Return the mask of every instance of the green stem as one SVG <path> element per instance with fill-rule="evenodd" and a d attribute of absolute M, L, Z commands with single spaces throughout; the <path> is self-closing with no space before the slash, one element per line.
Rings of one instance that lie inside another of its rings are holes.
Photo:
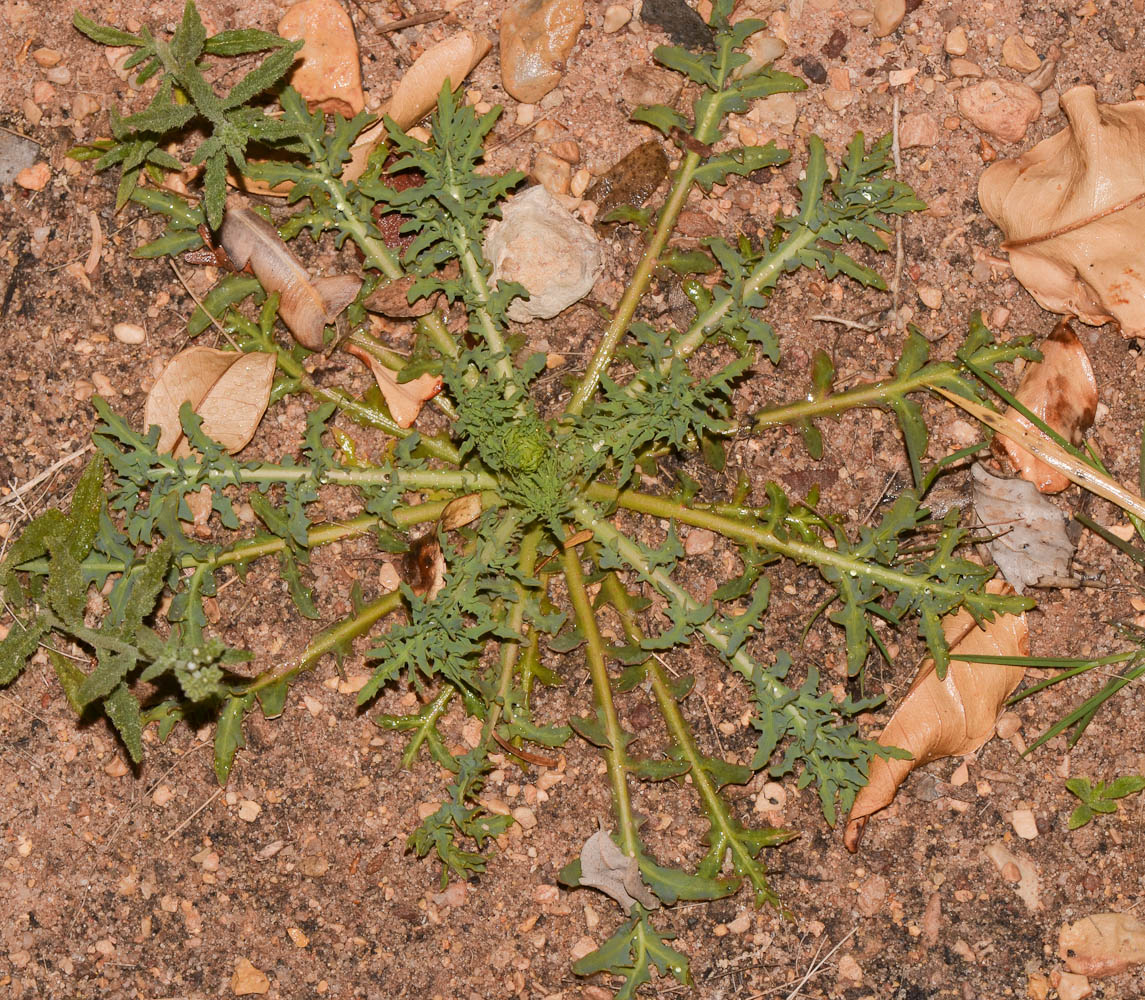
<path fill-rule="evenodd" d="M 608 744 L 604 752 L 614 811 L 617 817 L 621 846 L 625 853 L 634 858 L 639 854 L 638 829 L 633 812 L 627 781 L 625 761 L 625 739 L 612 696 L 611 683 L 606 667 L 604 645 L 586 589 L 578 551 L 575 546 L 566 549 L 563 555 L 563 565 L 566 584 L 577 622 L 586 639 L 586 654 L 596 703 L 603 721 L 605 734 Z"/>
<path fill-rule="evenodd" d="M 295 677 L 302 672 L 313 668 L 323 656 L 343 648 L 352 640 L 364 634 L 380 619 L 398 608 L 402 602 L 401 592 L 396 590 L 383 595 L 358 609 L 355 613 L 316 635 L 296 660 L 261 674 L 238 694 L 242 695 L 254 693 Z"/>
<path fill-rule="evenodd" d="M 821 545 L 781 538 L 761 525 L 736 517 L 729 517 L 712 511 L 695 509 L 675 501 L 630 490 L 619 491 L 595 483 L 584 492 L 588 499 L 609 501 L 630 510 L 711 530 L 733 540 L 779 554 L 801 563 L 834 568 L 846 573 L 859 573 L 891 591 L 915 590 L 925 582 L 920 578 L 893 568 L 857 559 Z M 964 592 L 959 587 L 929 577 L 924 584 L 935 594 L 950 601 L 959 601 Z M 608 523 L 597 519 L 591 507 L 583 503 L 577 507 L 577 517 L 587 528 L 592 526 L 582 519 L 582 512 L 596 524 Z M 1026 607 L 1034 607 L 1031 600 Z"/>
<path fill-rule="evenodd" d="M 697 152 L 688 152 L 684 157 L 673 183 L 668 199 L 660 213 L 655 231 L 644 251 L 637 268 L 618 306 L 610 324 L 597 347 L 585 373 L 576 387 L 565 411 L 564 416 L 579 416 L 595 392 L 601 379 L 611 363 L 618 345 L 630 326 L 638 304 L 645 292 L 692 187 L 695 172 L 702 159 Z"/>
<path fill-rule="evenodd" d="M 312 148 L 314 164 L 331 199 L 332 206 L 339 215 L 342 228 L 348 233 L 362 252 L 364 258 L 363 267 L 379 270 L 391 280 L 401 278 L 404 273 L 397 259 L 381 240 L 371 234 L 368 227 L 356 213 L 344 183 L 330 172 L 326 162 L 325 151 L 308 136 L 307 140 Z M 418 319 L 416 326 L 417 332 L 427 337 L 445 357 L 456 358 L 460 351 L 440 316 L 435 312 Z"/>
<path fill-rule="evenodd" d="M 431 702 L 427 703 L 418 715 L 419 721 L 416 731 L 403 753 L 400 767 L 407 769 L 411 767 L 421 746 L 435 729 L 437 722 L 444 713 L 457 689 L 447 682 Z"/>
<path fill-rule="evenodd" d="M 723 844 L 731 852 L 736 870 L 751 871 L 758 865 L 741 838 L 739 826 L 732 818 L 703 764 L 703 756 L 672 692 L 660 662 L 653 656 L 644 663 L 645 675 L 651 684 L 653 693 L 669 734 L 683 758 L 689 765 L 692 784 L 700 798 L 712 826 L 711 842 Z M 638 646 L 645 636 L 636 621 L 630 595 L 613 571 L 605 576 L 602 587 L 606 599 L 612 604 L 620 618 L 622 627 L 630 643 Z"/>

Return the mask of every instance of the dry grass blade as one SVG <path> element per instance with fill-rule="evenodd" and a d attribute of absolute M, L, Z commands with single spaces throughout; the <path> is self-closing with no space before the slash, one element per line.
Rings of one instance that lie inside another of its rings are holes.
<path fill-rule="evenodd" d="M 935 391 L 997 433 L 1003 435 L 1063 474 L 1073 482 L 1089 492 L 1108 500 L 1129 513 L 1145 519 L 1145 501 L 1108 476 L 1096 470 L 1071 454 L 1046 436 L 1022 426 L 1013 419 L 941 387 L 933 387 Z"/>

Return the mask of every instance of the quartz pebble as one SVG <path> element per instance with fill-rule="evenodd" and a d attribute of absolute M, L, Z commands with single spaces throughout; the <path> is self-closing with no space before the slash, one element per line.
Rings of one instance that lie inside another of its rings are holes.
<path fill-rule="evenodd" d="M 691 530 L 684 542 L 684 550 L 687 555 L 696 555 L 708 553 L 714 548 L 715 534 L 709 530 L 700 528 Z"/>
<path fill-rule="evenodd" d="M 34 62 L 42 68 L 50 68 L 55 66 L 60 62 L 62 57 L 60 52 L 50 48 L 42 47 L 32 51 L 31 56 Z"/>
<path fill-rule="evenodd" d="M 40 191 L 47 185 L 51 176 L 50 166 L 45 162 L 40 162 L 22 170 L 16 175 L 15 182 L 18 186 L 31 191 Z"/>
<path fill-rule="evenodd" d="M 943 300 L 943 295 L 942 290 L 934 286 L 920 285 L 917 289 L 918 297 L 928 309 L 937 310 L 941 308 Z"/>
<path fill-rule="evenodd" d="M 146 332 L 143 327 L 135 324 L 127 323 L 118 323 L 113 326 L 113 334 L 116 339 L 122 343 L 130 345 L 135 345 L 142 344 L 146 338 Z"/>
<path fill-rule="evenodd" d="M 988 79 L 957 92 L 957 101 L 960 114 L 983 132 L 1005 142 L 1020 142 L 1024 137 L 1028 127 L 1039 115 L 1042 109 L 1042 99 L 1029 87 L 1023 84 L 1001 79 Z"/>
<path fill-rule="evenodd" d="M 1029 809 L 1015 809 L 1010 816 L 1010 822 L 1017 836 L 1026 840 L 1034 840 L 1038 835 L 1038 828 L 1033 811 Z"/>
<path fill-rule="evenodd" d="M 503 204 L 501 220 L 489 226 L 484 244 L 485 257 L 492 262 L 494 280 L 519 281 L 531 293 L 529 300 L 515 299 L 507 311 L 511 319 L 522 323 L 537 318 L 551 318 L 588 293 L 603 269 L 603 254 L 590 227 L 576 219 L 542 186 L 536 185 L 516 195 Z"/>
<path fill-rule="evenodd" d="M 547 151 L 541 150 L 536 153 L 532 173 L 535 180 L 551 194 L 556 195 L 563 195 L 569 193 L 571 181 L 571 165 L 563 159 Z"/>
<path fill-rule="evenodd" d="M 1022 726 L 1022 721 L 1020 716 L 1013 712 L 1005 712 L 997 721 L 995 729 L 997 736 L 1002 739 L 1009 739 L 1017 733 L 1018 733 Z"/>
<path fill-rule="evenodd" d="M 984 77 L 984 72 L 978 64 L 969 60 L 961 58 L 953 58 L 950 63 L 951 73 L 956 77 L 962 78 L 973 77 Z"/>
<path fill-rule="evenodd" d="M 523 103 L 535 104 L 556 88 L 565 71 L 566 63 L 585 20 L 583 0 L 518 0 L 504 10 L 500 30 L 502 83 L 509 94 Z"/>

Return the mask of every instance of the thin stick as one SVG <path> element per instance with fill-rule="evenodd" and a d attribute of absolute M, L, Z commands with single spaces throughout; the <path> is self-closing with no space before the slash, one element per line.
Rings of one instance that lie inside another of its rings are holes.
<path fill-rule="evenodd" d="M 168 263 L 178 279 L 189 295 L 210 321 L 236 351 L 241 350 L 237 344 L 226 330 L 206 308 L 203 303 L 191 288 L 176 266 L 173 259 L 168 258 Z"/>
<path fill-rule="evenodd" d="M 167 843 L 192 821 L 192 820 L 204 810 L 223 793 L 224 788 L 220 788 L 163 839 L 162 843 Z"/>
<path fill-rule="evenodd" d="M 829 314 L 814 314 L 809 318 L 813 321 L 839 325 L 849 329 L 859 330 L 865 332 L 873 332 L 879 328 L 873 325 L 867 324 L 841 317 L 834 316 Z"/>
<path fill-rule="evenodd" d="M 896 323 L 901 293 L 902 276 L 904 265 L 903 236 L 903 215 L 896 216 L 895 229 L 896 256 L 892 288 L 892 308 L 895 319 L 891 321 Z M 901 160 L 899 130 L 900 106 L 900 95 L 897 87 L 894 92 L 893 103 L 892 138 L 892 150 L 896 181 L 901 179 Z"/>
<path fill-rule="evenodd" d="M 377 30 L 383 34 L 444 19 L 449 15 L 449 11 L 441 10 L 435 10 L 414 15 L 401 19 L 377 25 Z"/>
<path fill-rule="evenodd" d="M 93 445 L 89 443 L 62 458 L 21 486 L 14 489 L 8 494 L 0 498 L 0 506 L 20 503 L 21 499 L 25 493 L 29 492 L 48 479 L 65 466 L 92 449 Z"/>
<path fill-rule="evenodd" d="M 811 977 L 818 974 L 824 967 L 829 959 L 856 933 L 857 928 L 852 928 L 850 932 L 842 938 L 820 959 L 814 960 L 805 975 L 795 986 L 787 996 L 785 1000 L 794 1000 L 799 994 L 802 988 Z"/>

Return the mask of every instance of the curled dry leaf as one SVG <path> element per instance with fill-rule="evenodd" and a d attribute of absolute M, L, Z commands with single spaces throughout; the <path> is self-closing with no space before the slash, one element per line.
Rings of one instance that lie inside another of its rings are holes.
<path fill-rule="evenodd" d="M 638 902 L 647 909 L 656 909 L 659 905 L 659 901 L 650 888 L 642 882 L 637 859 L 624 853 L 605 830 L 601 828 L 585 842 L 580 854 L 581 871 L 579 885 L 598 888 L 617 902 L 629 914 L 634 903 Z"/>
<path fill-rule="evenodd" d="M 1115 319 L 1127 336 L 1145 335 L 1145 250 L 1139 234 L 1145 230 L 1145 100 L 1116 105 L 1099 104 L 1092 86 L 1069 89 L 1059 100 L 1070 126 L 1015 159 L 996 162 L 980 178 L 978 192 L 983 209 L 1004 232 L 1014 274 L 1044 308 L 1099 325 Z"/>
<path fill-rule="evenodd" d="M 448 79 L 454 91 L 491 49 L 492 43 L 483 35 L 465 29 L 426 50 L 413 64 L 398 83 L 390 103 L 379 112 L 391 117 L 400 128 L 406 129 L 426 115 L 434 106 L 443 83 Z M 370 153 L 386 136 L 384 121 L 379 121 L 361 134 L 350 149 L 351 158 L 343 170 L 343 180 L 355 180 L 364 172 Z"/>
<path fill-rule="evenodd" d="M 337 0 L 304 0 L 291 6 L 279 23 L 277 30 L 283 38 L 304 41 L 288 81 L 308 103 L 310 109 L 339 114 L 348 119 L 364 109 L 365 101 L 362 88 L 359 50 L 352 22 L 346 11 Z"/>
<path fill-rule="evenodd" d="M 1067 533 L 1067 516 L 1039 493 L 1031 483 L 1020 479 L 1003 479 L 992 475 L 977 463 L 972 469 L 974 510 L 976 517 L 993 536 L 987 544 L 991 557 L 1006 579 L 1019 594 L 1028 586 L 1061 585 L 1068 577 L 1074 546 Z"/>
<path fill-rule="evenodd" d="M 953 655 L 1028 655 L 1028 636 L 1025 615 L 1000 615 L 980 628 L 968 611 L 962 610 L 943 619 L 943 630 L 953 657 L 944 679 L 939 679 L 932 659 L 924 661 L 906 695 L 877 741 L 882 745 L 905 749 L 913 755 L 911 759 L 872 758 L 867 785 L 859 791 L 851 810 L 844 835 L 844 846 L 853 853 L 857 852 L 868 817 L 891 803 L 899 786 L 912 770 L 940 757 L 965 755 L 978 749 L 992 736 L 996 720 L 1008 695 L 1019 685 L 1025 670 L 1021 667 L 981 664 L 954 659 Z M 991 580 L 986 586 L 990 593 L 1013 593 L 1004 582 Z"/>
<path fill-rule="evenodd" d="M 1133 965 L 1145 962 L 1145 924 L 1128 913 L 1104 912 L 1087 916 L 1070 925 L 1064 925 L 1059 936 L 1059 957 L 1065 961 L 1071 972 L 1095 978 L 1117 975 Z"/>
<path fill-rule="evenodd" d="M 370 369 L 381 391 L 392 416 L 400 427 L 407 428 L 413 424 L 426 401 L 433 399 L 442 388 L 442 378 L 426 373 L 408 382 L 398 383 L 395 373 L 367 352 L 353 344 L 346 344 L 343 350 L 365 362 Z"/>
<path fill-rule="evenodd" d="M 440 544 L 435 531 L 431 531 L 413 541 L 402 561 L 402 578 L 416 595 L 432 601 L 444 587 L 445 563 Z"/>
<path fill-rule="evenodd" d="M 1063 319 L 1040 346 L 1044 360 L 1027 366 L 1016 396 L 1023 405 L 1073 445 L 1080 446 L 1086 430 L 1094 423 L 1098 399 L 1096 380 L 1087 352 L 1068 322 Z M 996 436 L 993 450 L 1006 458 L 1020 476 L 1032 483 L 1043 493 L 1059 493 L 1070 485 L 1070 479 L 1004 436 Z M 1028 429 L 1034 426 L 1012 407 L 1007 410 L 1007 415 Z"/>
<path fill-rule="evenodd" d="M 159 452 L 169 451 L 179 457 L 190 453 L 179 420 L 179 408 L 186 401 L 203 420 L 203 431 L 231 453 L 239 451 L 250 441 L 268 405 L 276 364 L 276 356 L 266 353 L 240 353 L 197 346 L 181 352 L 171 359 L 148 394 L 144 409 L 144 426 L 160 426 Z"/>
<path fill-rule="evenodd" d="M 312 352 L 322 348 L 324 328 L 356 297 L 362 280 L 354 275 L 341 275 L 312 279 L 300 261 L 268 222 L 247 208 L 232 204 L 226 209 L 219 239 L 236 269 L 249 268 L 267 291 L 280 293 L 279 316 L 300 344 Z"/>

